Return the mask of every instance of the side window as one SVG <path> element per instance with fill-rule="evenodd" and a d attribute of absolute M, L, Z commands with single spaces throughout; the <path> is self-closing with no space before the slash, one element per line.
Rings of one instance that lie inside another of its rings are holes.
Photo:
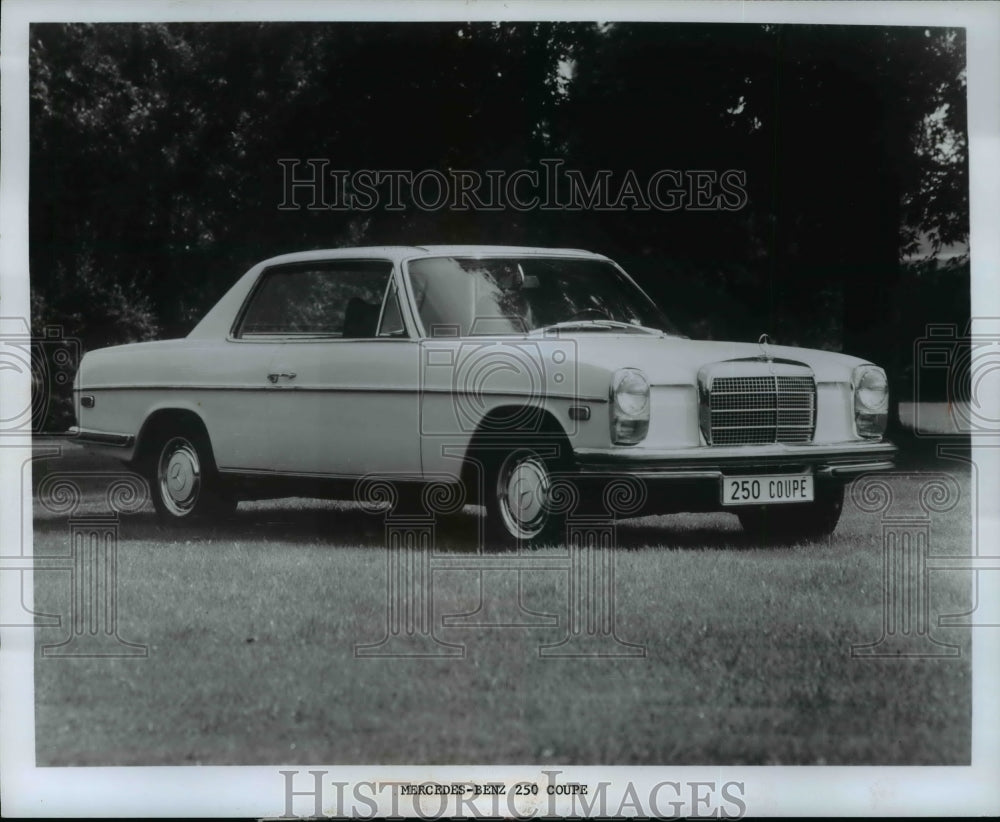
<path fill-rule="evenodd" d="M 389 287 L 385 300 L 378 332 L 378 337 L 403 337 L 407 336 L 401 313 L 396 284 L 392 282 Z"/>
<path fill-rule="evenodd" d="M 393 266 L 389 261 L 329 261 L 279 266 L 265 271 L 241 319 L 236 336 L 243 338 L 280 336 L 364 338 L 375 336 L 382 300 Z"/>

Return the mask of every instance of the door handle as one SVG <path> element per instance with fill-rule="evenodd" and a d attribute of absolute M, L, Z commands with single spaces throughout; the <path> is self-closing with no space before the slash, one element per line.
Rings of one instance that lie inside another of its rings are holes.
<path fill-rule="evenodd" d="M 268 379 L 272 384 L 276 384 L 281 378 L 289 381 L 296 379 L 297 374 L 293 372 L 277 372 L 268 374 Z"/>

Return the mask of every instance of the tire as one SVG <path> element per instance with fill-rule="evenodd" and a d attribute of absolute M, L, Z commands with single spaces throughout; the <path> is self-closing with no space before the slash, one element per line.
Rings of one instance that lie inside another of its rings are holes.
<path fill-rule="evenodd" d="M 524 545 L 550 544 L 562 541 L 564 516 L 552 510 L 548 495 L 554 474 L 561 462 L 557 457 L 550 456 L 548 452 L 559 449 L 558 445 L 515 446 L 494 460 L 486 478 L 487 539 L 505 549 Z"/>
<path fill-rule="evenodd" d="M 175 523 L 226 517 L 232 514 L 238 501 L 222 489 L 207 435 L 193 426 L 184 425 L 161 433 L 155 440 L 147 465 L 146 474 L 155 508 L 162 521 Z"/>
<path fill-rule="evenodd" d="M 738 516 L 746 535 L 759 542 L 785 544 L 821 539 L 832 534 L 838 523 L 843 506 L 844 488 L 842 484 L 817 486 L 815 502 L 787 505 L 752 506 L 739 511 Z"/>

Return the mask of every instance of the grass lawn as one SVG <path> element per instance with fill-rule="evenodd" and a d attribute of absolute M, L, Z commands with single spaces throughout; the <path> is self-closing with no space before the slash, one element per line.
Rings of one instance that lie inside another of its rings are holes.
<path fill-rule="evenodd" d="M 479 575 L 467 569 L 434 573 L 434 613 L 440 640 L 466 645 L 463 659 L 355 659 L 354 644 L 379 641 L 386 626 L 386 554 L 380 517 L 341 504 L 290 500 L 242 505 L 233 523 L 178 532 L 158 525 L 150 509 L 122 519 L 119 549 L 120 637 L 150 646 L 145 659 L 52 659 L 36 654 L 36 752 L 38 765 L 512 763 L 611 764 L 968 764 L 970 756 L 971 672 L 969 630 L 936 627 L 936 615 L 970 608 L 970 574 L 938 571 L 930 575 L 932 636 L 961 646 L 959 659 L 851 659 L 850 644 L 873 642 L 882 634 L 882 542 L 880 516 L 847 507 L 832 541 L 785 548 L 756 547 L 744 540 L 735 517 L 726 514 L 648 518 L 620 523 L 616 567 L 617 635 L 646 646 L 646 657 L 542 659 L 537 648 L 564 637 L 568 581 L 564 572 L 539 571 L 521 574 L 524 607 L 560 615 L 558 626 L 523 628 L 440 627 L 440 617 L 476 608 Z M 958 472 L 963 498 L 957 508 L 932 520 L 931 553 L 969 553 L 969 474 Z M 38 610 L 69 614 L 68 573 L 35 573 L 35 599 Z M 36 513 L 35 555 L 68 553 L 67 518 Z M 460 552 L 477 520 L 468 512 L 454 517 L 439 547 Z M 495 592 L 515 603 L 516 576 L 509 572 L 498 577 Z M 37 646 L 62 641 L 66 628 L 36 629 Z M 104 507 L 96 493 L 83 506 L 96 514 Z M 915 493 L 916 480 L 901 480 L 900 493 Z"/>

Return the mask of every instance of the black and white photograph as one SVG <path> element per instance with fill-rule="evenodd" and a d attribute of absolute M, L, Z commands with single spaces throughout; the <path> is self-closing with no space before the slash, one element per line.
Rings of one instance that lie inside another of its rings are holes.
<path fill-rule="evenodd" d="M 0 181 L 0 681 L 2 802 L 9 815 L 336 818 L 714 817 L 1000 814 L 999 739 L 1000 248 L 1000 14 L 1000 3 L 227 2 L 74 4 L 17 0 L 3 4 Z"/>

